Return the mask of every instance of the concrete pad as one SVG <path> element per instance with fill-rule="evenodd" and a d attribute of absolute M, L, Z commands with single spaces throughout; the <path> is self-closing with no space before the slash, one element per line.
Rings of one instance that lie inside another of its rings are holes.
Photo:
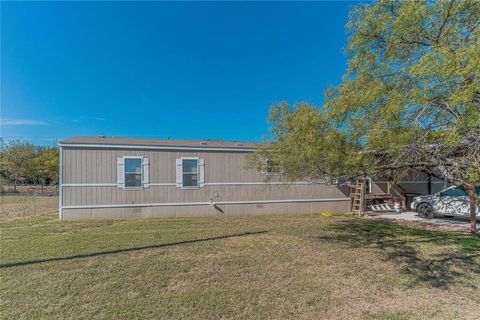
<path fill-rule="evenodd" d="M 467 217 L 453 217 L 449 218 L 445 217 L 437 217 L 430 219 L 421 217 L 415 212 L 404 212 L 400 214 L 389 213 L 381 214 L 375 214 L 375 216 L 369 216 L 367 217 L 375 219 L 377 218 L 395 220 L 406 221 L 410 221 L 424 224 L 433 225 L 448 229 L 458 230 L 465 231 L 469 230 L 470 223 Z M 478 226 L 477 231 L 478 233 Z"/>

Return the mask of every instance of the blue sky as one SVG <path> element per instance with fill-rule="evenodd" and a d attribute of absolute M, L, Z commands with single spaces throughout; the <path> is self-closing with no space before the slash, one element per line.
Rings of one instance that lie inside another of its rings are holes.
<path fill-rule="evenodd" d="M 92 2 L 75 3 L 1 2 L 1 136 L 5 139 L 22 139 L 38 144 L 48 145 L 57 140 L 79 135 L 184 139 L 214 139 L 248 141 L 262 141 L 268 133 L 267 116 L 272 103 L 305 101 L 320 105 L 324 101 L 325 87 L 339 83 L 346 67 L 346 59 L 343 53 L 347 39 L 345 28 L 349 11 L 354 4 L 349 2 L 255 3 L 248 2 L 236 3 Z"/>

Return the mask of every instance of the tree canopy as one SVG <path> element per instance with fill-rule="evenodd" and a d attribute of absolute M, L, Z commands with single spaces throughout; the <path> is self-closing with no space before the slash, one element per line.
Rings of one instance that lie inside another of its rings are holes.
<path fill-rule="evenodd" d="M 461 148 L 475 157 L 457 158 L 458 162 L 478 160 L 478 142 L 480 127 L 480 6 L 478 1 L 441 1 L 435 2 L 413 1 L 381 1 L 370 5 L 358 7 L 352 11 L 348 28 L 350 35 L 347 52 L 349 59 L 348 68 L 340 86 L 328 90 L 326 107 L 337 127 L 344 129 L 353 145 L 361 146 L 362 150 L 375 152 L 388 151 L 387 165 L 392 169 L 414 167 L 418 169 L 439 172 L 438 162 L 443 162 L 442 166 L 451 166 L 446 159 Z M 447 177 L 447 172 L 440 173 L 441 178 L 448 178 L 452 183 L 479 182 L 479 161 L 473 161 L 467 168 Z M 415 154 L 415 151 L 436 159 L 432 169 L 421 154 Z M 378 169 L 379 161 L 368 161 L 375 166 L 369 170 Z M 463 143 L 470 143 L 468 151 Z M 363 154 L 373 156 L 372 152 Z"/>
<path fill-rule="evenodd" d="M 300 103 L 292 107 L 286 104 L 273 105 L 269 119 L 272 125 L 272 139 L 256 157 L 273 157 L 284 166 L 285 175 L 289 178 L 344 180 L 357 176 L 386 176 L 397 179 L 409 172 L 421 172 L 447 181 L 467 191 L 473 202 L 480 203 L 474 187 L 480 182 L 480 4 L 474 0 L 468 1 L 382 1 L 358 6 L 352 10 L 347 27 L 349 37 L 347 49 L 348 66 L 341 84 L 326 91 L 326 103 L 321 107 Z"/>
<path fill-rule="evenodd" d="M 1 142 L 0 155 L 0 174 L 4 179 L 13 181 L 15 184 L 19 181 L 34 183 L 44 183 L 50 181 L 58 181 L 59 163 L 59 155 L 57 146 L 47 147 L 42 147 L 18 140 L 14 140 L 7 143 Z"/>

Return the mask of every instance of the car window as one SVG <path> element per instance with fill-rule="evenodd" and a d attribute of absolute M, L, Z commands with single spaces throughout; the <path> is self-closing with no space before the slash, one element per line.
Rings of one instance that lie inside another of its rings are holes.
<path fill-rule="evenodd" d="M 441 195 L 442 196 L 449 196 L 454 197 L 467 196 L 467 194 L 465 192 L 458 188 L 453 188 L 442 192 Z"/>

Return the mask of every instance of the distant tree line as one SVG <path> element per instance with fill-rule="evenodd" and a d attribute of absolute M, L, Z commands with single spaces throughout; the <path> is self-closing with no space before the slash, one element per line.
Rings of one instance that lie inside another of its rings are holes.
<path fill-rule="evenodd" d="M 49 147 L 39 146 L 20 140 L 12 140 L 7 143 L 0 139 L 0 175 L 3 181 L 13 185 L 15 193 L 17 184 L 21 183 L 38 184 L 44 185 L 58 182 L 59 170 L 59 152 L 57 146 L 55 145 Z"/>

